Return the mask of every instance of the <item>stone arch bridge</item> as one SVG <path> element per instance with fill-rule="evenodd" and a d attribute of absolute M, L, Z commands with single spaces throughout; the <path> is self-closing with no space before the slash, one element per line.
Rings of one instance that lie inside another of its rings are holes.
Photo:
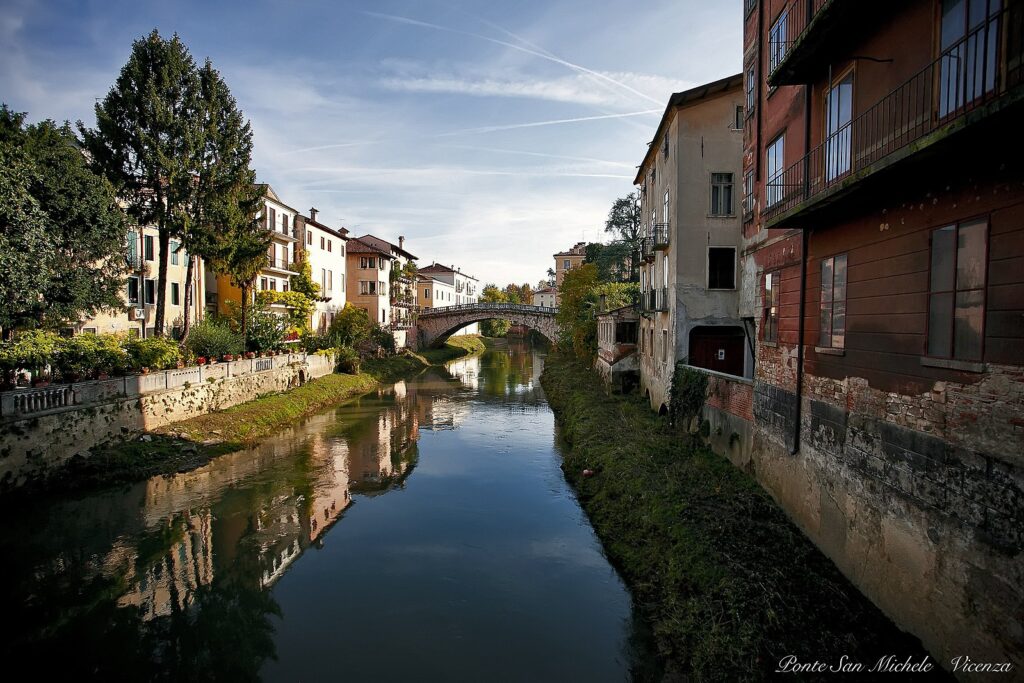
<path fill-rule="evenodd" d="M 523 325 L 537 331 L 553 343 L 557 341 L 558 327 L 555 317 L 558 309 L 531 305 L 490 302 L 480 302 L 425 309 L 419 311 L 416 330 L 417 348 L 424 348 L 442 342 L 459 329 L 467 325 L 489 319 L 498 318 L 509 320 L 513 325 Z"/>

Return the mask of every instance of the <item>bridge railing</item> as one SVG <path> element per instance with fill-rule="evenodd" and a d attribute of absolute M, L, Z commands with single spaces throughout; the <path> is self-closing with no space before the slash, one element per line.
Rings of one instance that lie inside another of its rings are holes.
<path fill-rule="evenodd" d="M 421 310 L 420 317 L 438 314 L 447 314 L 460 312 L 483 311 L 500 311 L 541 314 L 556 315 L 558 308 L 522 304 L 504 303 L 477 303 L 452 305 Z"/>

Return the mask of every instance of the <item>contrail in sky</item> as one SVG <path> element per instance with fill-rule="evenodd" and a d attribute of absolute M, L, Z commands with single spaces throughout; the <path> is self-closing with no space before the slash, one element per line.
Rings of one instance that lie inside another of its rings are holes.
<path fill-rule="evenodd" d="M 447 27 L 406 17 L 369 11 L 361 11 L 362 14 L 386 20 L 468 36 L 500 45 L 553 62 L 612 84 L 648 101 L 655 104 L 661 104 L 660 101 L 606 75 L 552 55 L 544 51 L 540 51 L 480 34 Z"/>
<path fill-rule="evenodd" d="M 640 111 L 614 114 L 609 114 L 554 120 L 495 126 L 490 126 L 453 131 L 437 135 L 436 137 L 446 137 L 464 134 L 470 134 L 546 126 L 553 125 L 598 120 L 614 119 L 661 113 L 661 109 L 650 109 Z"/>

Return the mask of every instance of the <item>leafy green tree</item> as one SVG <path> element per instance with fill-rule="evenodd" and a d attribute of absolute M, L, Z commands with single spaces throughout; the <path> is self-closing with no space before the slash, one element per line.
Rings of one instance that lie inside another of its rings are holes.
<path fill-rule="evenodd" d="M 511 326 L 510 321 L 503 319 L 489 319 L 481 322 L 480 325 L 481 335 L 488 337 L 503 337 L 507 334 Z M 486 284 L 481 291 L 480 302 L 505 303 L 509 303 L 508 293 L 504 290 L 500 289 L 494 284 Z"/>
<path fill-rule="evenodd" d="M 613 236 L 620 248 L 614 252 L 620 275 L 614 279 L 626 281 L 639 281 L 639 257 L 641 249 L 642 227 L 642 220 L 640 208 L 640 198 L 635 191 L 623 197 L 616 199 L 611 208 L 605 226 L 605 231 Z"/>
<path fill-rule="evenodd" d="M 590 263 L 568 271 L 564 276 L 559 290 L 560 304 L 556 317 L 560 330 L 559 345 L 565 348 L 572 348 L 578 357 L 585 360 L 592 360 L 596 352 L 597 329 L 595 315 L 598 306 L 599 298 L 596 290 L 599 284 L 597 267 Z"/>
<path fill-rule="evenodd" d="M 35 322 L 35 313 L 41 305 L 41 293 L 49 280 L 56 274 L 53 268 L 54 261 L 46 243 L 46 216 L 30 190 L 38 176 L 30 160 L 22 150 L 0 139 L 0 275 L 0 328 L 5 339 L 11 339 L 14 328 Z"/>
<path fill-rule="evenodd" d="M 367 311 L 348 303 L 334 318 L 328 331 L 328 336 L 331 340 L 332 345 L 338 347 L 354 347 L 360 342 L 369 338 L 373 330 L 374 324 L 370 319 Z"/>
<path fill-rule="evenodd" d="M 88 129 L 79 121 L 79 127 L 95 168 L 111 181 L 136 225 L 156 225 L 160 247 L 155 328 L 156 336 L 164 334 L 169 245 L 172 235 L 189 235 L 190 207 L 196 192 L 196 163 L 203 149 L 202 96 L 199 75 L 191 55 L 177 35 L 167 41 L 154 29 L 150 35 L 135 41 L 129 58 L 107 96 L 95 106 L 96 129 Z"/>
<path fill-rule="evenodd" d="M 267 262 L 267 251 L 274 236 L 263 224 L 260 208 L 262 204 L 263 188 L 253 183 L 239 182 L 233 186 L 225 188 L 223 193 L 209 199 L 208 217 L 220 227 L 213 244 L 206 248 L 206 255 L 215 271 L 228 277 L 233 285 L 241 290 L 241 299 L 246 305 L 240 306 L 240 326 L 243 336 L 248 334 L 249 327 L 246 320 L 250 307 L 250 287 Z"/>
<path fill-rule="evenodd" d="M 598 277 L 601 282 L 614 282 L 631 281 L 631 268 L 634 260 L 630 246 L 626 242 L 614 241 L 608 244 L 598 243 L 590 243 L 585 246 L 585 262 L 594 264 L 598 270 Z"/>
<path fill-rule="evenodd" d="M 110 184 L 90 170 L 69 125 L 58 126 L 50 120 L 24 127 L 24 114 L 12 112 L 5 104 L 0 110 L 0 139 L 22 150 L 33 168 L 29 190 L 38 203 L 46 221 L 46 240 L 41 244 L 46 253 L 38 252 L 31 255 L 58 275 L 48 278 L 37 291 L 39 295 L 31 308 L 24 310 L 21 317 L 24 323 L 54 329 L 85 316 L 92 316 L 100 309 L 122 309 L 124 304 L 121 294 L 128 265 L 124 255 L 127 231 L 127 223 Z"/>

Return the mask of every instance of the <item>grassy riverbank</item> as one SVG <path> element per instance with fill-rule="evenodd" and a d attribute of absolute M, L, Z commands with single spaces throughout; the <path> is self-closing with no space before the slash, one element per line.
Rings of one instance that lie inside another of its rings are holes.
<path fill-rule="evenodd" d="M 769 677 L 783 657 L 794 654 L 800 661 L 838 663 L 843 655 L 871 667 L 883 655 L 896 654 L 901 662 L 912 653 L 917 662 L 925 654 L 918 641 L 901 632 L 839 573 L 835 567 L 795 526 L 752 478 L 688 437 L 673 431 L 639 399 L 607 396 L 597 376 L 582 364 L 563 355 L 549 354 L 541 380 L 566 442 L 563 467 L 609 556 L 631 588 L 639 610 L 651 627 L 667 673 L 697 680 L 755 680 Z M 592 477 L 582 476 L 584 468 L 595 471 Z"/>
<path fill-rule="evenodd" d="M 43 491 L 58 492 L 88 490 L 142 480 L 156 475 L 190 470 L 200 466 L 214 457 L 246 448 L 310 415 L 368 392 L 380 386 L 417 374 L 429 366 L 482 351 L 486 348 L 478 337 L 463 336 L 452 338 L 444 347 L 363 362 L 359 375 L 333 374 L 315 379 L 300 387 L 256 399 L 224 410 L 206 414 L 167 426 L 130 441 L 93 448 L 88 458 L 74 458 L 44 481 L 32 482 L 12 493 L 16 496 Z"/>

